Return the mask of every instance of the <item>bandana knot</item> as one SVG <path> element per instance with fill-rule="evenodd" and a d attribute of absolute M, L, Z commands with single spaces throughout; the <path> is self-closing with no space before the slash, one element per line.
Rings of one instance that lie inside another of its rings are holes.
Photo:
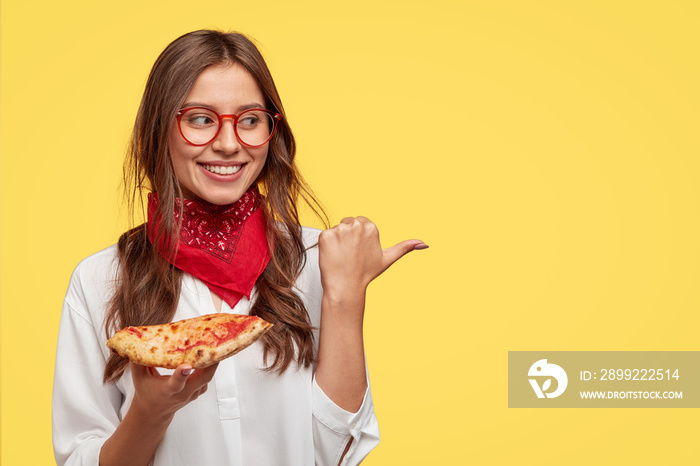
<path fill-rule="evenodd" d="M 251 191 L 247 191 L 239 201 L 231 205 L 221 206 L 201 201 L 175 199 L 175 220 L 179 222 L 179 208 L 181 203 L 183 207 L 183 216 L 180 240 L 188 246 L 199 249 L 220 259 L 229 264 L 233 257 L 245 222 L 261 205 L 260 197 Z"/>

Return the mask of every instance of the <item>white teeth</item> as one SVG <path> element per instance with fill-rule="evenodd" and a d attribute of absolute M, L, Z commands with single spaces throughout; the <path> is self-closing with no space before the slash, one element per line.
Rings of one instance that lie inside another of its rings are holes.
<path fill-rule="evenodd" d="M 226 167 L 207 165 L 201 165 L 207 170 L 214 173 L 226 175 L 230 175 L 238 172 L 242 169 L 242 165 L 230 166 Z"/>

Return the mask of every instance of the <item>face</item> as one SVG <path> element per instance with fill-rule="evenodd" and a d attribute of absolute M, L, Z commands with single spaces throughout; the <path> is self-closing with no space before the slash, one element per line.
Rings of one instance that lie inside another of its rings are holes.
<path fill-rule="evenodd" d="M 176 123 L 173 124 L 169 134 L 169 145 L 174 170 L 185 198 L 196 200 L 204 200 L 217 205 L 227 205 L 238 201 L 256 180 L 266 162 L 269 142 L 262 146 L 253 148 L 244 145 L 238 140 L 234 131 L 233 119 L 223 119 L 221 130 L 215 139 L 205 146 L 193 146 L 186 142 L 180 134 Z M 265 108 L 264 96 L 251 74 L 239 64 L 217 65 L 205 68 L 196 80 L 182 107 L 207 107 L 220 114 L 238 114 L 250 107 Z"/>

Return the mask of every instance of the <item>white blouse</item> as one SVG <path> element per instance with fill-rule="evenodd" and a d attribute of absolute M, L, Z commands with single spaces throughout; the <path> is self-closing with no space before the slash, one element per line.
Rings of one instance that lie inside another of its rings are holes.
<path fill-rule="evenodd" d="M 262 344 L 258 341 L 242 352 L 221 362 L 207 392 L 177 412 L 155 454 L 151 464 L 158 466 L 222 466 L 337 465 L 349 439 L 354 439 L 341 465 L 357 465 L 379 443 L 379 431 L 369 387 L 358 413 L 347 412 L 331 401 L 314 381 L 314 368 L 299 368 L 293 365 L 282 374 L 263 371 Z M 104 320 L 107 304 L 113 294 L 117 265 L 117 249 L 114 245 L 83 260 L 75 269 L 64 301 L 59 333 L 53 392 L 53 438 L 55 457 L 58 465 L 97 465 L 101 447 L 126 414 L 135 394 L 129 368 L 116 384 L 103 385 L 103 369 L 111 351 L 105 346 Z M 322 289 L 317 247 L 307 250 L 307 263 L 296 285 L 308 311 L 313 326 L 318 329 L 320 321 Z M 174 321 L 216 312 L 208 289 L 204 283 L 188 274 L 184 274 L 180 298 Z M 221 311 L 248 315 L 251 303 L 244 296 L 233 310 L 223 301 Z M 304 228 L 304 242 L 310 246 L 317 242 L 319 230 Z"/>

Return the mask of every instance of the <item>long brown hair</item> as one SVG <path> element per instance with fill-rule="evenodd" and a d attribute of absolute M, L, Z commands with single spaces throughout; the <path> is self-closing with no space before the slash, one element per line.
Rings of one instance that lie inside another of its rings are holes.
<path fill-rule="evenodd" d="M 273 323 L 272 329 L 263 336 L 264 358 L 269 369 L 283 372 L 294 362 L 301 366 L 308 366 L 314 362 L 312 327 L 304 303 L 294 291 L 294 285 L 306 259 L 297 205 L 300 197 L 327 227 L 328 221 L 325 212 L 301 176 L 294 162 L 296 147 L 278 92 L 265 61 L 252 41 L 242 34 L 200 30 L 183 35 L 171 43 L 159 56 L 150 73 L 138 112 L 124 168 L 124 185 L 130 211 L 139 203 L 143 209 L 144 192 L 158 192 L 160 203 L 154 217 L 161 219 L 162 232 L 153 242 L 167 245 L 169 254 L 176 254 L 176 240 L 179 229 L 173 210 L 175 198 L 183 196 L 172 166 L 168 144 L 168 136 L 178 111 L 198 76 L 208 66 L 237 63 L 247 69 L 256 81 L 266 99 L 266 107 L 283 115 L 269 144 L 267 160 L 257 181 L 260 191 L 264 194 L 262 207 L 268 224 L 267 241 L 273 251 L 272 259 L 256 283 L 257 294 L 250 313 Z M 124 233 L 118 241 L 119 274 L 114 295 L 109 305 L 105 326 L 107 336 L 124 327 L 156 324 L 170 322 L 175 314 L 180 293 L 182 272 L 163 258 L 149 241 L 146 225 L 142 224 Z M 104 383 L 114 383 L 121 377 L 128 361 L 113 352 L 107 363 L 104 374 Z"/>

